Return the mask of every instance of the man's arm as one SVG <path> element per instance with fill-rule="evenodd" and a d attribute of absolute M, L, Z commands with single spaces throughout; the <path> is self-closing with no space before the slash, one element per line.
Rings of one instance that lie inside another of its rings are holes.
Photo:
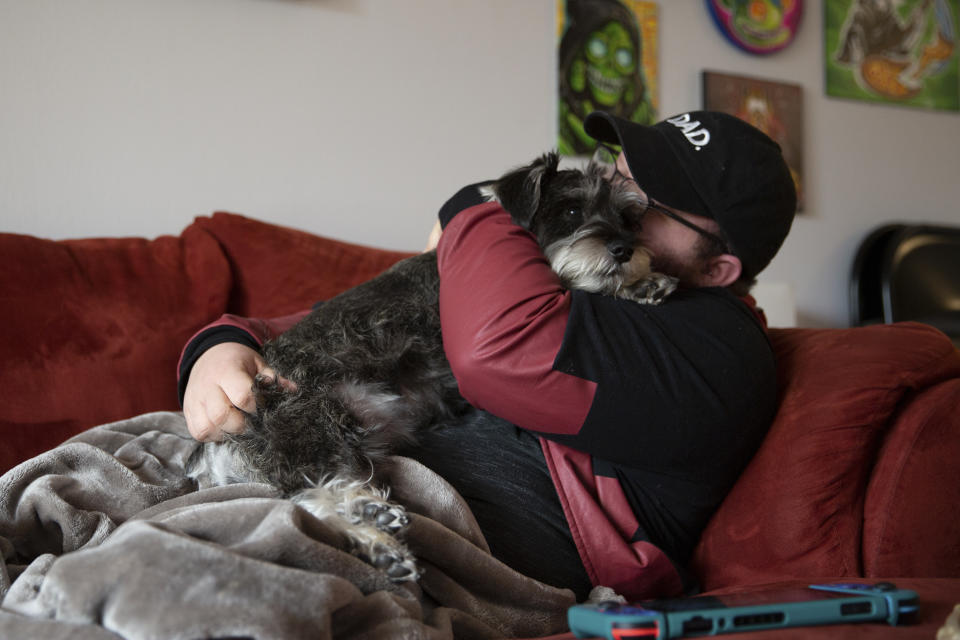
<path fill-rule="evenodd" d="M 463 210 L 447 223 L 437 251 L 440 274 L 440 315 L 446 354 L 466 400 L 525 429 L 571 434 L 580 430 L 592 403 L 596 385 L 591 381 L 569 375 L 554 368 L 554 360 L 562 345 L 570 306 L 570 293 L 564 290 L 531 234 L 513 223 L 507 213 L 497 203 L 488 203 Z"/>
<path fill-rule="evenodd" d="M 255 412 L 256 406 L 251 391 L 254 379 L 258 375 L 271 377 L 275 374 L 260 357 L 259 348 L 264 342 L 290 328 L 309 311 L 270 320 L 250 319 L 227 315 L 198 332 L 185 346 L 178 367 L 180 398 L 189 432 L 197 439 L 203 441 L 220 440 L 224 433 L 237 433 L 245 427 L 242 412 Z"/>

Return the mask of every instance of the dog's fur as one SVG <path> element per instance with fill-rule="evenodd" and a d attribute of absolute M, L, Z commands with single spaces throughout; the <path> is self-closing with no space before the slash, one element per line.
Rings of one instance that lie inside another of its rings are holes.
<path fill-rule="evenodd" d="M 249 481 L 272 483 L 311 512 L 344 532 L 356 555 L 385 570 L 395 581 L 410 580 L 418 576 L 414 559 L 394 535 L 408 522 L 402 508 L 387 501 L 387 491 L 376 484 L 376 471 L 398 443 L 413 440 L 418 430 L 453 420 L 467 409 L 443 352 L 437 301 L 439 279 L 434 251 L 406 259 L 374 279 L 321 304 L 293 328 L 264 345 L 264 360 L 277 374 L 295 384 L 295 390 L 280 385 L 275 378 L 255 380 L 256 414 L 247 414 L 245 431 L 220 443 L 204 445 L 190 462 L 190 473 L 203 486 Z M 492 191 L 517 224 L 533 233 L 563 285 L 655 305 L 677 285 L 674 278 L 651 272 L 649 253 L 636 243 L 639 224 L 637 195 L 607 180 L 601 167 L 591 164 L 584 170 L 558 169 L 558 157 L 551 153 L 520 169 L 508 173 L 494 184 Z"/>

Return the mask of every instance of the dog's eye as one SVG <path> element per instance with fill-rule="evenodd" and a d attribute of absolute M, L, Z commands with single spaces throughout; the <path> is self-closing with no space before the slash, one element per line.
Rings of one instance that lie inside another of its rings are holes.
<path fill-rule="evenodd" d="M 575 206 L 570 206 L 567 210 L 568 216 L 578 218 L 582 216 L 582 212 L 580 208 Z"/>

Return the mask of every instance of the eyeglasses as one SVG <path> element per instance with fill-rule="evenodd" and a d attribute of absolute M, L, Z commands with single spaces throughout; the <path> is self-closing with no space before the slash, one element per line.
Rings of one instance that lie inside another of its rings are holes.
<path fill-rule="evenodd" d="M 617 162 L 620 152 L 609 146 L 603 144 L 599 144 L 591 160 L 594 164 L 601 166 L 611 181 L 618 180 L 630 182 L 644 195 L 638 199 L 638 205 L 642 207 L 641 217 L 651 210 L 656 211 L 667 217 L 672 219 L 689 228 L 711 241 L 721 253 L 729 253 L 728 243 L 722 237 L 707 230 L 679 215 L 664 206 L 650 200 L 634 178 L 622 174 L 617 167 Z"/>

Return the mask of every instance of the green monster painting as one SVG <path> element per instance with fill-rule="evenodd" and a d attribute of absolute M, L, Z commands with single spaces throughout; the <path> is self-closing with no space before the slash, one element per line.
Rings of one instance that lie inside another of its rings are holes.
<path fill-rule="evenodd" d="M 566 30 L 561 39 L 559 78 L 560 87 L 558 148 L 562 155 L 580 155 L 592 153 L 596 143 L 583 131 L 583 120 L 591 111 L 602 110 L 617 116 L 647 124 L 655 120 L 656 114 L 649 97 L 641 63 L 642 43 L 640 32 L 634 15 L 617 0 L 566 0 Z"/>

